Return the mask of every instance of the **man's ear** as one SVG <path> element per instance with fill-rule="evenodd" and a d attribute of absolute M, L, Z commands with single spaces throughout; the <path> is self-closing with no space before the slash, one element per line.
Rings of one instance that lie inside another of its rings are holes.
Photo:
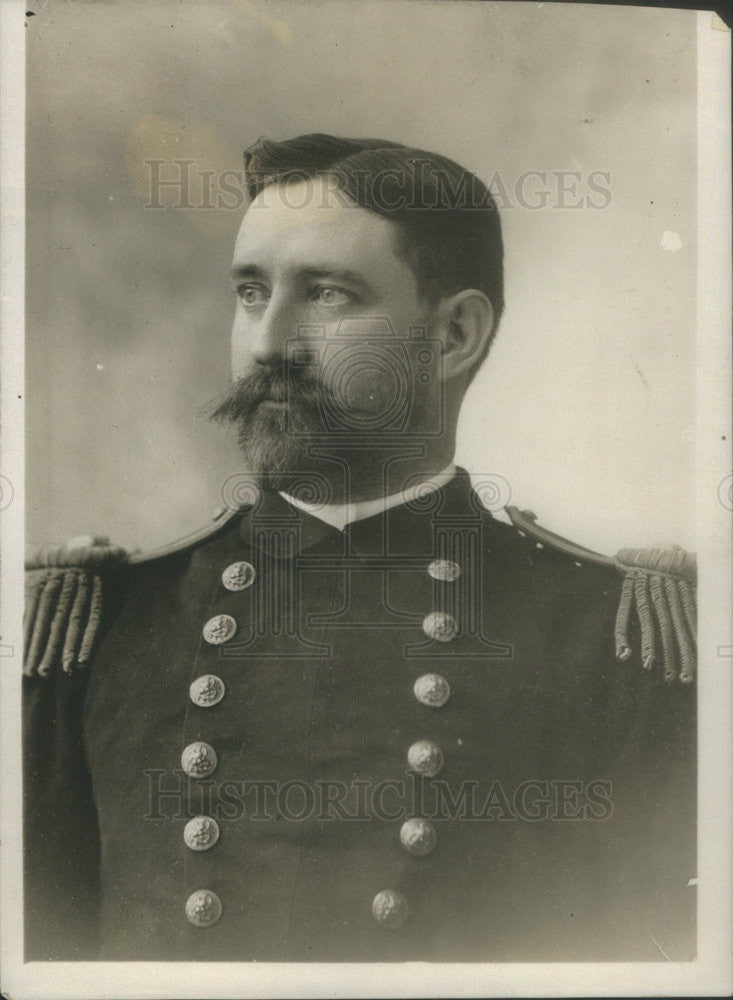
<path fill-rule="evenodd" d="M 484 293 L 476 289 L 465 289 L 440 304 L 440 323 L 442 338 L 444 342 L 443 371 L 445 382 L 450 381 L 457 377 L 470 375 L 483 358 L 493 329 L 494 315 L 492 305 Z"/>

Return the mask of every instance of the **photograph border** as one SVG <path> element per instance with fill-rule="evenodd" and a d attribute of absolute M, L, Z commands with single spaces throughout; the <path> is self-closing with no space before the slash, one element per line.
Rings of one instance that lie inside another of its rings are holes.
<path fill-rule="evenodd" d="M 387 964 L 329 963 L 22 963 L 22 953 L 20 705 L 24 515 L 24 160 L 24 43 L 20 1 L 0 4 L 2 124 L 0 162 L 2 187 L 1 270 L 2 331 L 2 422 L 0 498 L 2 555 L 0 672 L 2 705 L 1 752 L 2 904 L 0 950 L 3 993 L 14 1000 L 57 998 L 209 998 L 332 996 L 481 996 L 724 995 L 730 990 L 731 880 L 731 732 L 733 644 L 729 608 L 733 602 L 730 555 L 732 535 L 729 512 L 721 498 L 721 483 L 730 482 L 731 290 L 730 32 L 710 10 L 697 13 L 698 94 L 698 403 L 697 516 L 700 574 L 700 726 L 698 959 L 689 963 L 478 963 L 462 964 L 391 963 Z"/>

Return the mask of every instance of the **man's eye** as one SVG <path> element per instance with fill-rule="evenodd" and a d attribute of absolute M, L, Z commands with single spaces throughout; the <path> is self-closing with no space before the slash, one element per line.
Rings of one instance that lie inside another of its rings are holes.
<path fill-rule="evenodd" d="M 246 306 L 255 306 L 264 303 L 267 299 L 267 294 L 266 290 L 263 286 L 254 284 L 246 284 L 241 286 L 237 289 L 237 293 L 242 304 Z"/>
<path fill-rule="evenodd" d="M 313 291 L 312 298 L 317 304 L 328 307 L 335 307 L 347 304 L 352 300 L 352 296 L 344 290 L 331 286 L 322 285 L 316 287 Z"/>

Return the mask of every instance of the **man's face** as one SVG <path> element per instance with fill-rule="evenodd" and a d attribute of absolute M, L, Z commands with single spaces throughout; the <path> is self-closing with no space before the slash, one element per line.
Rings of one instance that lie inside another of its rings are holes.
<path fill-rule="evenodd" d="M 232 372 L 236 384 L 219 414 L 236 421 L 248 466 L 253 472 L 274 474 L 301 471 L 314 467 L 309 449 L 315 439 L 335 445 L 361 436 L 373 451 L 380 436 L 404 427 L 405 435 L 419 434 L 424 417 L 439 393 L 435 377 L 440 358 L 434 341 L 421 348 L 415 340 L 415 325 L 424 328 L 429 320 L 412 269 L 396 252 L 394 223 L 354 204 L 323 177 L 307 181 L 266 187 L 246 212 L 235 246 L 231 277 L 238 300 L 232 332 Z"/>

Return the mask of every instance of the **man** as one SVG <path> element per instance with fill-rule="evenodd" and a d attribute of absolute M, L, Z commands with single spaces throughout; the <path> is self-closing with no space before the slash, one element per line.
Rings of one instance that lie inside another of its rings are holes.
<path fill-rule="evenodd" d="M 514 512 L 514 527 L 494 518 L 452 458 L 462 397 L 496 334 L 503 307 L 501 229 L 492 197 L 479 180 L 446 158 L 387 142 L 312 135 L 281 143 L 259 140 L 244 158 L 250 201 L 236 243 L 231 274 L 237 301 L 232 337 L 233 386 L 214 414 L 236 426 L 247 472 L 227 483 L 228 512 L 197 536 L 147 556 L 131 556 L 92 541 L 46 551 L 32 564 L 26 674 L 26 867 L 27 957 L 41 959 L 372 961 L 680 960 L 694 957 L 694 702 L 691 684 L 694 607 L 688 559 L 681 552 L 626 553 L 624 585 L 610 561 L 558 539 Z"/>

